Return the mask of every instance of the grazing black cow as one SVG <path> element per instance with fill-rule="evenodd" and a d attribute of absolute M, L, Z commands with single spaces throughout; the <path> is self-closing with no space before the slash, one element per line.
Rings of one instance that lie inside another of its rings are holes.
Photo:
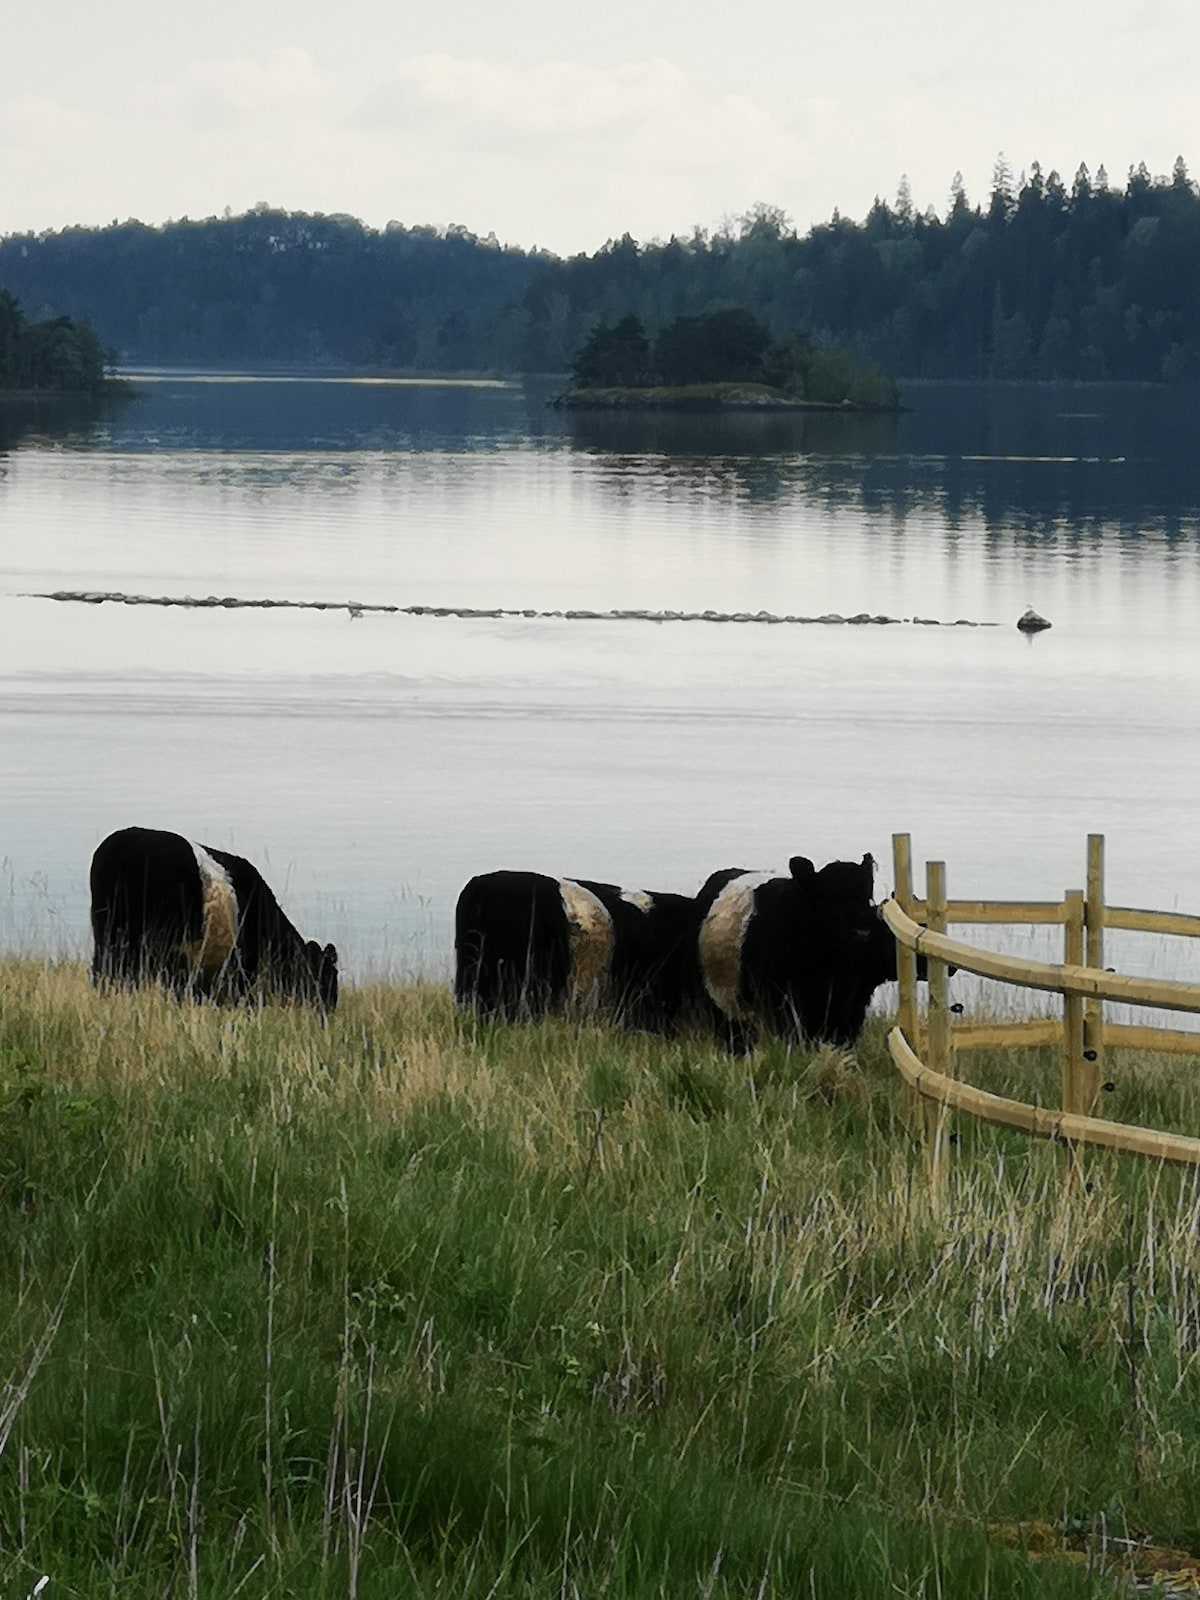
<path fill-rule="evenodd" d="M 99 844 L 91 863 L 90 882 L 94 952 L 91 970 L 93 982 L 130 986 L 159 980 L 179 996 L 235 1000 L 274 997 L 313 1004 L 332 1012 L 339 996 L 336 947 L 304 940 L 287 918 L 265 880 L 251 863 L 231 853 L 192 843 L 172 832 L 132 827 L 111 834 Z"/>
<path fill-rule="evenodd" d="M 852 1045 L 861 1031 L 872 994 L 879 984 L 897 976 L 895 941 L 873 902 L 873 861 L 868 853 L 860 863 L 830 862 L 818 872 L 807 857 L 793 857 L 786 878 L 728 868 L 709 877 L 696 899 L 697 939 L 701 976 L 718 1031 L 733 1052 L 743 1053 L 752 1046 L 756 1026 L 785 1038 Z"/>
<path fill-rule="evenodd" d="M 554 1011 L 607 1011 L 629 1026 L 667 1033 L 676 1026 L 696 989 L 693 902 L 688 896 L 629 891 L 593 880 L 558 879 L 534 872 L 496 871 L 471 878 L 458 897 L 455 923 L 455 1000 L 484 1016 L 504 1020 L 535 1017 Z"/>

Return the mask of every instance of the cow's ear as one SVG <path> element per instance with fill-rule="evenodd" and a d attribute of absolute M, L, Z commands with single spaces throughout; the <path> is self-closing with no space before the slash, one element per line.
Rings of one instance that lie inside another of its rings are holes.
<path fill-rule="evenodd" d="M 795 856 L 789 860 L 789 870 L 793 879 L 798 882 L 808 884 L 815 880 L 816 872 L 813 862 L 808 858 L 801 856 Z"/>
<path fill-rule="evenodd" d="M 868 889 L 873 889 L 873 884 L 875 865 L 872 855 L 869 852 L 864 854 L 861 865 L 863 872 L 868 884 Z"/>

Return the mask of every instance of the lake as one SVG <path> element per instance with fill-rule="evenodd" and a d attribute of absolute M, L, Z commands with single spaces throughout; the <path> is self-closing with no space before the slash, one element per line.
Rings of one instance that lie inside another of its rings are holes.
<path fill-rule="evenodd" d="M 53 953 L 86 950 L 88 860 L 105 833 L 133 822 L 171 828 L 255 860 L 304 934 L 338 943 L 348 975 L 447 975 L 455 895 L 472 873 L 506 865 L 692 893 L 713 868 L 876 854 L 880 894 L 890 886 L 890 833 L 911 831 L 916 859 L 945 858 L 952 895 L 1054 898 L 1083 882 L 1086 833 L 1107 834 L 1111 901 L 1200 911 L 1200 862 L 1190 845 L 1200 789 L 1200 395 L 1194 387 L 909 385 L 900 416 L 568 417 L 545 407 L 553 386 L 222 377 L 154 372 L 135 376 L 139 399 L 98 412 L 0 408 L 0 946 Z M 329 610 L 68 603 L 30 597 L 62 590 L 332 603 Z M 579 618 L 546 612 L 635 610 L 894 617 L 892 624 Z M 1160 944 L 1123 964 L 1182 977 L 1190 950 Z M 532 612 L 493 617 L 348 611 L 350 605 Z M 1014 628 L 1029 603 L 1054 624 L 1032 640 Z"/>

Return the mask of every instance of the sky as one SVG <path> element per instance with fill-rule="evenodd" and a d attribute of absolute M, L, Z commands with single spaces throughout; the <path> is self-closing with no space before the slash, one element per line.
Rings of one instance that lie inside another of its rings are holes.
<path fill-rule="evenodd" d="M 627 232 L 642 242 L 719 227 L 761 203 L 781 209 L 802 232 L 834 213 L 861 219 L 877 195 L 892 202 L 905 175 L 916 207 L 944 213 L 956 170 L 972 200 L 986 200 L 1000 153 L 1016 175 L 1036 160 L 1069 183 L 1081 161 L 1122 185 L 1131 163 L 1167 175 L 1179 154 L 1200 174 L 1200 11 L 1191 0 L 1018 0 L 997 8 L 952 0 L 744 0 L 706 7 L 691 0 L 506 0 L 210 0 L 185 7 L 158 0 L 59 0 L 39 7 L 7 0 L 0 88 L 0 235 L 136 218 L 148 223 L 242 211 L 262 201 L 287 210 L 351 214 L 371 225 L 461 224 L 476 234 L 563 254 L 594 250 Z"/>

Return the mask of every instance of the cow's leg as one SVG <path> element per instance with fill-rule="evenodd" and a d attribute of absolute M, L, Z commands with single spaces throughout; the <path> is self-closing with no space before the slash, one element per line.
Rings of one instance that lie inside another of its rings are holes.
<path fill-rule="evenodd" d="M 106 904 L 92 909 L 92 924 L 94 947 L 90 973 L 92 982 L 96 987 L 127 986 L 136 982 L 135 963 L 129 942 L 128 931 L 122 924 L 111 905 Z"/>
<path fill-rule="evenodd" d="M 521 1016 L 524 994 L 525 970 L 523 962 L 508 940 L 495 930 L 485 932 L 481 930 L 477 936 L 478 959 L 474 1002 L 476 1009 L 484 1020 L 508 1023 L 516 1021 Z"/>
<path fill-rule="evenodd" d="M 486 932 L 480 927 L 473 927 L 460 932 L 456 955 L 455 998 L 459 1004 L 473 1010 L 482 1021 L 514 1021 L 520 1010 L 523 978 L 500 936 L 493 932 Z"/>
<path fill-rule="evenodd" d="M 565 1002 L 570 980 L 570 951 L 565 917 L 557 880 L 539 874 L 497 873 L 471 880 L 458 899 L 455 920 L 455 999 L 485 1020 L 511 1022 L 542 1016 L 549 1006 Z"/>
<path fill-rule="evenodd" d="M 127 888 L 114 881 L 106 886 L 100 899 L 94 898 L 91 915 L 94 941 L 94 951 L 91 972 L 96 985 L 132 988 L 142 981 L 144 958 L 144 928 Z"/>
<path fill-rule="evenodd" d="M 111 980 L 113 971 L 115 932 L 112 925 L 111 909 L 107 904 L 97 905 L 93 899 L 91 910 L 91 923 L 93 938 L 93 953 L 90 970 L 91 981 L 94 986 L 101 987 Z"/>
<path fill-rule="evenodd" d="M 480 933 L 479 1000 L 484 1015 L 504 1023 L 537 1020 L 553 1005 L 564 1003 L 568 985 L 569 967 L 565 931 L 557 940 L 533 900 L 506 907 L 505 922 L 485 935 Z M 561 921 L 561 906 L 554 905 L 554 912 Z"/>
<path fill-rule="evenodd" d="M 456 943 L 456 955 L 454 997 L 459 1006 L 480 1008 L 484 1003 L 484 943 L 482 934 L 476 929 L 465 929 L 460 931 Z"/>
<path fill-rule="evenodd" d="M 550 1001 L 549 986 L 546 978 L 539 970 L 539 957 L 531 938 L 523 942 L 516 940 L 498 950 L 493 947 L 490 962 L 485 962 L 484 989 L 489 998 L 488 1012 L 497 1020 L 509 1023 L 535 1020 L 545 1014 Z"/>
<path fill-rule="evenodd" d="M 527 1013 L 527 983 L 528 969 L 524 958 L 511 950 L 497 950 L 493 940 L 493 949 L 485 957 L 481 967 L 482 989 L 485 1015 L 491 1019 L 506 1023 L 517 1022 Z"/>
<path fill-rule="evenodd" d="M 753 1052 L 757 1041 L 757 1030 L 754 1026 L 731 1016 L 711 1001 L 706 1005 L 715 1041 L 732 1056 L 743 1057 Z"/>

